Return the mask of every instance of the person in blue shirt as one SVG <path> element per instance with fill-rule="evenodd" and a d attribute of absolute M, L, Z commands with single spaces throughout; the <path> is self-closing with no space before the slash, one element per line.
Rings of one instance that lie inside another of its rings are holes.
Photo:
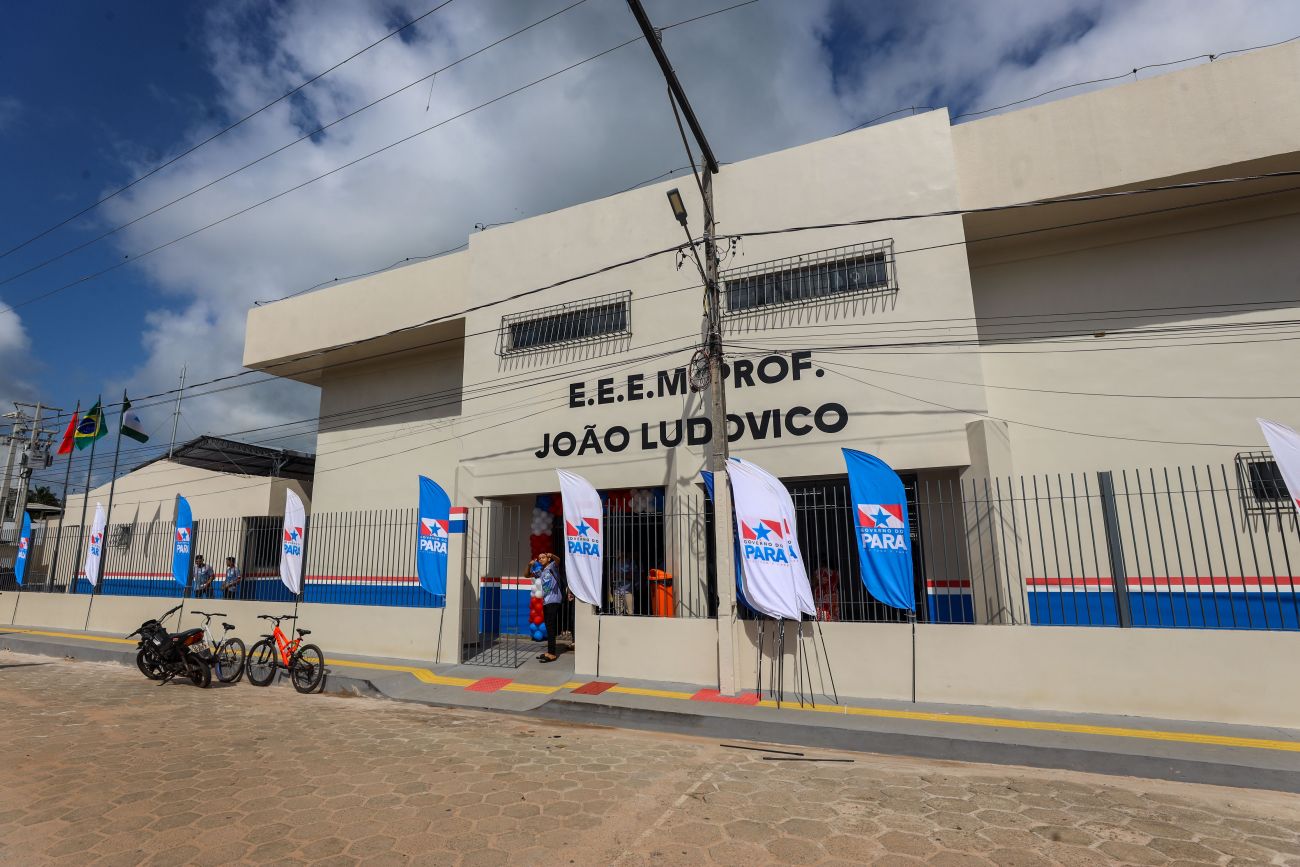
<path fill-rule="evenodd" d="M 537 560 L 541 567 L 540 577 L 542 586 L 544 619 L 547 632 L 547 652 L 538 657 L 542 663 L 554 662 L 558 657 L 556 640 L 560 629 L 560 611 L 565 593 L 561 585 L 560 566 L 554 554 L 542 553 Z"/>

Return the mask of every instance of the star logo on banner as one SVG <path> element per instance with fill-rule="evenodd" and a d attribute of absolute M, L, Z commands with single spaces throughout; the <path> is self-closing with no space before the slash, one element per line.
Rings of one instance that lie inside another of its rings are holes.
<path fill-rule="evenodd" d="M 883 509 L 878 509 L 877 513 L 872 517 L 878 527 L 885 527 L 889 526 L 889 520 L 891 516 Z"/>
<path fill-rule="evenodd" d="M 585 521 L 580 521 L 577 526 L 578 534 L 585 537 L 590 529 L 591 529 Z"/>
<path fill-rule="evenodd" d="M 761 525 L 755 530 L 756 537 L 760 540 L 766 540 L 772 531 L 768 527 Z"/>

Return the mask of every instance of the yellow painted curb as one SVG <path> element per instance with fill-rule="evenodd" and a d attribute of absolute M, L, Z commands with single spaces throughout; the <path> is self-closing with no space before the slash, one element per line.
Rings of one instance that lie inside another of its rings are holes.
<path fill-rule="evenodd" d="M 1056 722 L 838 705 L 800 706 L 782 701 L 781 710 L 834 714 L 971 726 L 1051 732 L 1287 752 L 1300 752 L 1300 742 L 1198 733 L 1064 723 Z M 427 684 L 463 688 L 476 683 L 476 679 L 441 675 L 422 667 L 347 660 L 327 659 L 326 664 L 332 666 L 406 673 Z M 135 644 L 135 640 L 55 631 L 8 627 L 8 632 L 21 634 L 116 644 Z M 676 700 L 692 700 L 694 693 L 614 685 L 605 692 Z M 502 691 L 547 695 L 584 686 L 585 682 L 571 681 L 559 686 L 513 682 L 502 687 Z M 776 701 L 763 700 L 748 707 L 777 708 Z"/>

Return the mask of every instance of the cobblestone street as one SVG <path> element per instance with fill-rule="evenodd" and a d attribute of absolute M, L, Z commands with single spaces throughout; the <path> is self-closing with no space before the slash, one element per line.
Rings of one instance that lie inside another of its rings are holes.
<path fill-rule="evenodd" d="M 286 688 L 159 686 L 120 666 L 29 657 L 0 652 L 0 721 L 5 735 L 0 771 L 0 862 L 17 865 L 58 864 L 94 865 L 255 863 L 496 865 L 841 864 L 1300 864 L 1300 799 L 1289 795 L 1044 771 L 808 751 L 818 757 L 851 758 L 853 763 L 766 760 L 762 752 L 724 748 L 716 742 L 637 732 L 534 722 L 522 717 L 436 709 L 365 699 L 299 695 Z"/>

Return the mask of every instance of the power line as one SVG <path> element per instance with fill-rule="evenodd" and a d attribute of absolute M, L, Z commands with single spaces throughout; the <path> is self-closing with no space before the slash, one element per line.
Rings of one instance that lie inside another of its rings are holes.
<path fill-rule="evenodd" d="M 316 351 L 265 366 L 262 370 L 269 370 L 299 363 L 309 358 L 322 356 L 340 349 L 349 348 L 464 315 L 468 313 L 511 301 L 666 254 L 678 252 L 685 244 L 649 253 L 493 301 L 369 337 L 361 338 L 329 349 Z M 1297 188 L 1251 193 L 1225 199 L 1189 203 L 1116 216 L 1098 218 L 1001 234 L 983 238 L 967 239 L 924 246 L 895 252 L 894 257 L 955 246 L 963 246 L 1014 237 L 1175 211 L 1214 205 L 1291 191 Z M 242 370 L 190 386 L 196 388 L 246 376 L 258 371 Z M 388 351 L 355 359 L 359 361 L 419 350 L 420 346 L 406 349 Z M 700 287 L 696 285 L 633 298 L 633 302 Z M 173 396 L 178 389 L 169 390 L 144 396 L 141 401 Z M 1033 202 L 992 207 L 988 210 L 1018 209 L 1031 206 Z M 1238 183 L 1260 179 L 1256 175 L 1238 179 L 1224 179 L 1230 183 Z M 1130 191 L 1134 193 L 1166 191 L 1167 186 Z M 1039 200 L 1039 206 L 1072 200 Z M 301 369 L 297 372 L 310 372 L 332 366 L 327 364 L 314 368 Z M 871 223 L 888 221 L 892 218 L 875 218 L 863 222 Z M 456 341 L 462 337 L 454 337 L 428 345 Z M 496 332 L 495 328 L 463 337 Z M 912 215 L 907 219 L 920 219 L 930 215 Z M 788 231 L 803 231 L 811 227 L 797 227 Z M 269 376 L 260 382 L 271 381 L 277 377 Z M 1174 185 L 1180 190 L 1187 185 Z"/>
<path fill-rule="evenodd" d="M 586 0 L 576 0 L 569 5 L 550 15 L 457 59 L 441 68 L 384 95 L 242 165 L 196 188 L 43 261 L 0 280 L 0 287 L 34 272 L 90 246 L 224 181 L 383 102 L 466 61 L 495 47 L 586 2 Z"/>
<path fill-rule="evenodd" d="M 421 15 L 405 23 L 378 39 L 252 112 L 239 119 L 179 154 L 155 167 L 76 213 L 1 253 L 0 258 L 4 258 L 80 217 L 151 176 L 173 164 L 275 105 L 297 93 L 316 81 L 341 67 L 362 54 L 412 26 L 450 4 L 454 0 L 445 0 Z"/>
<path fill-rule="evenodd" d="M 316 475 L 350 468 L 394 457 L 457 438 L 463 438 L 498 427 L 499 423 L 476 430 L 460 433 L 432 442 L 424 442 L 408 448 L 367 458 L 344 465 L 316 470 Z M 677 347 L 634 359 L 609 363 L 606 368 L 623 368 L 669 356 L 682 352 L 685 347 Z M 541 401 L 547 404 L 544 408 L 519 418 L 512 419 L 512 423 L 553 411 L 554 407 L 550 401 Z M 513 404 L 482 412 L 479 417 L 520 409 L 518 405 Z M 173 483 L 132 489 L 131 493 L 160 489 L 173 488 Z M 373 446 L 373 441 L 334 450 L 332 454 Z M 205 496 L 229 491 L 245 489 L 251 485 L 242 485 L 233 488 L 201 493 L 193 496 Z M 426 430 L 419 430 L 392 437 L 389 441 L 429 432 Z M 449 424 L 458 424 L 473 416 L 460 416 L 447 420 Z M 568 372 L 550 375 L 553 380 L 573 375 Z"/>
<path fill-rule="evenodd" d="M 1300 36 L 1294 36 L 1280 41 L 1230 50 L 1213 54 L 1199 54 L 1176 60 L 1141 65 L 1119 74 L 1066 84 L 1033 95 L 1000 105 L 953 115 L 952 120 L 981 116 L 1026 103 L 1063 91 L 1081 87 L 1124 80 L 1145 70 L 1170 66 L 1207 58 L 1211 63 L 1217 58 L 1274 47 L 1297 40 Z M 882 114 L 844 130 L 840 135 L 855 131 L 904 112 L 931 111 L 938 107 L 914 105 L 904 107 Z"/>
<path fill-rule="evenodd" d="M 919 397 L 913 394 L 893 390 L 870 381 L 860 379 L 836 369 L 830 369 L 832 373 L 863 385 L 914 401 L 961 414 L 971 415 L 989 420 L 1063 434 L 1122 441 L 1166 445 L 1235 448 L 1254 448 L 1254 444 L 1250 445 L 1167 440 L 1125 436 L 1067 429 L 995 416 L 974 410 L 955 407 Z"/>
<path fill-rule="evenodd" d="M 118 269 L 272 202 L 452 122 L 619 50 L 642 39 L 637 36 L 500 95 L 387 144 L 329 170 L 175 238 L 132 256 L 128 255 L 122 261 L 49 290 L 8 306 L 12 311 L 37 302 Z M 667 29 L 686 23 L 684 20 L 661 29 Z M 697 16 L 686 21 L 698 20 L 708 16 Z M 738 8 L 753 0 L 747 2 L 729 8 Z"/>

